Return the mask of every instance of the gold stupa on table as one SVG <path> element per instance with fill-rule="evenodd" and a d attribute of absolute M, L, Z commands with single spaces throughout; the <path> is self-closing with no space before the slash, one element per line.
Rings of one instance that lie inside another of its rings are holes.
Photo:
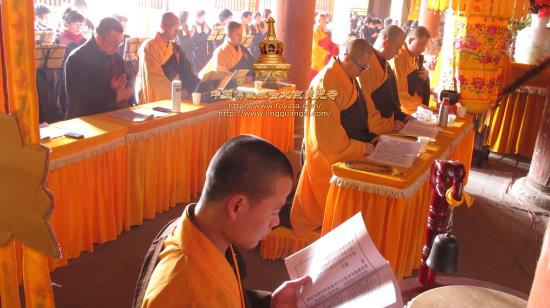
<path fill-rule="evenodd" d="M 276 38 L 274 25 L 275 21 L 271 16 L 266 22 L 268 27 L 267 35 L 266 37 L 259 46 L 260 50 L 260 55 L 253 66 L 255 73 L 256 80 L 275 81 L 282 81 L 286 80 L 292 66 L 286 62 L 282 54 L 283 52 L 283 43 Z"/>

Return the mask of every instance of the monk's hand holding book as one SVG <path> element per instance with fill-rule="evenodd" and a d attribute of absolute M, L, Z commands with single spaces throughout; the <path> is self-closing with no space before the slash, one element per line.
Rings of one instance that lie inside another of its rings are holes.
<path fill-rule="evenodd" d="M 404 126 L 404 123 L 398 120 L 395 120 L 394 123 L 393 132 L 397 132 L 401 130 Z"/>
<path fill-rule="evenodd" d="M 298 295 L 304 285 L 311 283 L 311 278 L 308 276 L 304 276 L 297 279 L 286 281 L 273 292 L 271 302 L 271 308 L 292 308 L 297 307 Z"/>
<path fill-rule="evenodd" d="M 367 141 L 366 146 L 366 154 L 367 156 L 371 154 L 374 150 L 375 146 L 374 147 L 375 140 L 376 138 L 372 140 L 372 143 L 368 143 Z"/>

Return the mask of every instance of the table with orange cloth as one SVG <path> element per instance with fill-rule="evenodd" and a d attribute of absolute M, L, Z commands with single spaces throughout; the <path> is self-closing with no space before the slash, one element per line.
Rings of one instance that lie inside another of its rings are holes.
<path fill-rule="evenodd" d="M 321 234 L 325 234 L 358 212 L 362 212 L 368 231 L 378 249 L 390 263 L 398 279 L 410 275 L 413 269 L 418 267 L 420 259 L 428 213 L 428 209 L 431 191 L 428 181 L 428 175 L 432 162 L 436 159 L 447 159 L 460 160 L 469 171 L 471 162 L 475 135 L 472 117 L 468 115 L 464 118 L 458 118 L 452 127 L 446 128 L 438 134 L 436 143 L 429 145 L 427 151 L 419 155 L 411 168 L 397 168 L 399 175 L 380 174 L 350 169 L 342 162 L 333 165 L 333 176 L 327 197 Z M 260 250 L 262 257 L 269 259 L 281 258 L 300 248 L 299 240 L 304 243 L 304 239 L 296 239 L 287 228 L 278 228 L 263 242 Z M 305 242 L 314 240 L 313 236 Z"/>
<path fill-rule="evenodd" d="M 249 116 L 237 113 L 240 109 L 235 105 L 252 105 L 250 111 L 265 112 L 277 109 L 268 101 L 235 100 L 233 101 L 221 101 L 211 104 L 192 105 L 188 100 L 182 103 L 180 113 L 168 113 L 162 117 L 136 123 L 114 118 L 112 112 L 95 116 L 99 119 L 127 127 L 126 144 L 128 155 L 128 205 L 124 223 L 125 228 L 143 223 L 143 219 L 152 219 L 159 213 L 165 211 L 179 203 L 189 202 L 199 196 L 205 179 L 205 174 L 209 161 L 219 147 L 230 138 L 242 134 L 253 134 L 266 139 L 285 152 L 293 148 L 294 117 Z M 151 109 L 155 107 L 171 107 L 171 101 L 163 101 L 136 106 L 132 109 Z M 292 106 L 295 100 L 282 100 L 277 103 Z"/>
<path fill-rule="evenodd" d="M 536 76 L 515 92 L 503 98 L 499 107 L 492 111 L 490 119 L 486 143 L 487 143 L 491 151 L 506 154 L 518 154 L 530 158 L 533 154 L 535 142 L 542 119 L 542 115 L 545 103 L 545 98 L 547 94 L 547 87 L 550 86 L 550 69 L 547 69 Z M 502 84 L 509 84 L 533 67 L 531 65 L 516 63 L 511 63 L 510 67 L 505 70 L 505 79 Z"/>
<path fill-rule="evenodd" d="M 189 202 L 200 195 L 208 163 L 217 149 L 230 138 L 240 134 L 254 134 L 268 140 L 286 153 L 293 148 L 294 128 L 294 116 L 261 116 L 257 113 L 250 115 L 231 113 L 225 111 L 243 110 L 236 105 L 247 105 L 246 111 L 263 112 L 281 110 L 293 110 L 294 100 L 266 100 L 246 100 L 220 101 L 210 104 L 195 105 L 187 101 L 181 103 L 181 113 L 167 113 L 163 116 L 137 123 L 112 117 L 117 111 L 59 122 L 50 125 L 64 130 L 83 134 L 85 138 L 77 140 L 64 137 L 55 138 L 44 142 L 52 151 L 49 167 L 48 187 L 54 193 L 55 207 L 50 221 L 61 246 L 63 259 L 49 261 L 51 269 L 65 265 L 68 259 L 76 258 L 84 251 L 93 251 L 93 244 L 115 240 L 122 231 L 139 224 L 180 203 Z M 151 109 L 155 107 L 171 107 L 170 100 L 136 106 L 128 109 Z M 276 107 L 275 103 L 285 105 Z"/>
<path fill-rule="evenodd" d="M 55 208 L 49 221 L 54 230 L 62 252 L 62 259 L 50 260 L 50 268 L 66 265 L 68 259 L 78 257 L 82 251 L 93 251 L 93 243 L 102 243 L 116 239 L 122 231 L 123 214 L 127 206 L 126 190 L 127 176 L 125 137 L 127 131 L 125 127 L 90 117 L 83 117 L 52 124 L 51 126 L 72 132 L 83 134 L 86 138 L 78 140 L 62 137 L 48 140 L 42 143 L 51 149 L 49 164 L 48 187 L 54 195 Z"/>

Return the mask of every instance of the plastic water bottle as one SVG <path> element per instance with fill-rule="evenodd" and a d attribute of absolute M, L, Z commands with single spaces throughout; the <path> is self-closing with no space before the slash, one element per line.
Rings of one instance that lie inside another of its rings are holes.
<path fill-rule="evenodd" d="M 450 107 L 450 102 L 448 98 L 443 98 L 443 99 L 440 105 L 438 119 L 438 126 L 443 127 L 447 127 L 448 122 L 448 118 Z"/>
<path fill-rule="evenodd" d="M 182 85 L 180 80 L 175 80 L 173 81 L 172 82 L 172 112 L 176 113 L 180 112 L 181 103 L 181 99 Z"/>

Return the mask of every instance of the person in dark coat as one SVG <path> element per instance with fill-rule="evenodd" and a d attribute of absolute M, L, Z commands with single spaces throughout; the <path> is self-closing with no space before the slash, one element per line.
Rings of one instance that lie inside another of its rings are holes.
<path fill-rule="evenodd" d="M 127 86 L 128 78 L 122 57 L 116 51 L 123 42 L 123 29 L 121 24 L 115 17 L 108 17 L 101 20 L 93 37 L 84 44 L 76 49 L 69 55 L 65 64 L 65 74 L 66 94 L 68 102 L 68 118 L 78 117 L 111 111 L 129 106 L 129 101 L 133 95 L 133 90 Z"/>
<path fill-rule="evenodd" d="M 213 50 L 209 52 L 207 40 L 211 32 L 210 27 L 206 24 L 205 19 L 206 12 L 203 10 L 201 10 L 196 13 L 195 23 L 192 27 L 194 30 L 194 34 L 192 38 L 193 46 L 193 55 L 191 60 L 194 72 L 200 71 L 206 64 L 209 60 L 209 54 L 213 53 Z"/>

